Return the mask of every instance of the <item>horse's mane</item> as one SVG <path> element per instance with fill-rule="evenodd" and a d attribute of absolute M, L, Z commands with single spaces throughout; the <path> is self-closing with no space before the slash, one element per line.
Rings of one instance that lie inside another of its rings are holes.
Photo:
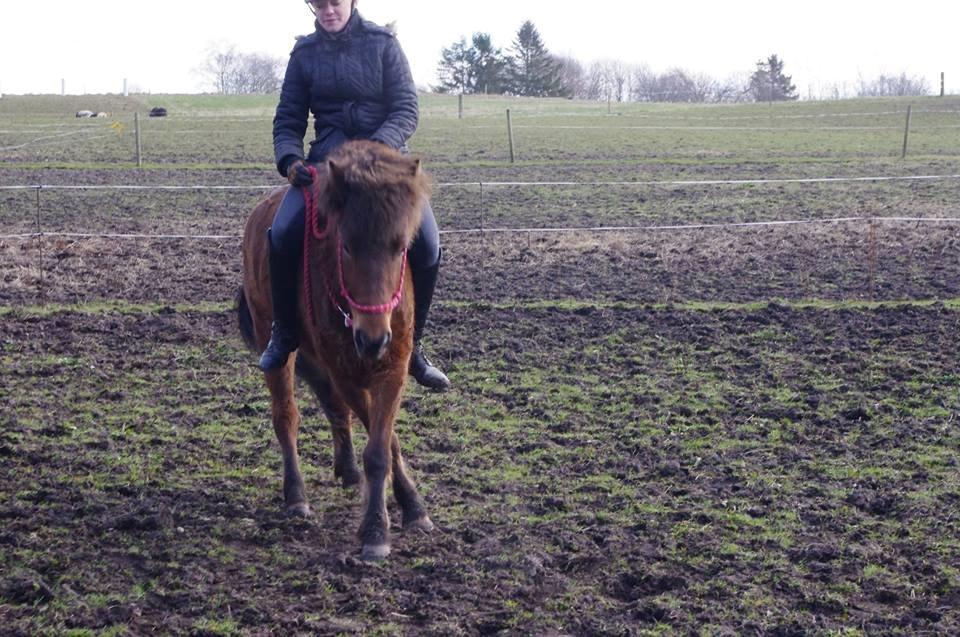
<path fill-rule="evenodd" d="M 339 176 L 339 180 L 328 174 L 328 202 L 333 210 L 342 210 L 346 203 L 351 210 L 343 210 L 351 226 L 365 236 L 375 236 L 386 228 L 406 221 L 409 227 L 404 230 L 415 231 L 419 224 L 420 203 L 428 198 L 430 193 L 429 179 L 415 160 L 379 143 L 367 141 L 354 141 L 343 145 L 328 157 Z M 407 219 L 398 218 L 398 214 L 410 212 Z"/>

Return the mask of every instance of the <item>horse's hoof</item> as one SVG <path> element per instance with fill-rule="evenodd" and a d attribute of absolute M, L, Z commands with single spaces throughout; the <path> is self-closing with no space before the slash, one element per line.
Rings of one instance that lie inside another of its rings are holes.
<path fill-rule="evenodd" d="M 427 515 L 424 515 L 420 517 L 404 524 L 404 531 L 410 531 L 428 533 L 432 531 L 435 528 L 433 523 Z"/>
<path fill-rule="evenodd" d="M 376 561 L 385 559 L 389 555 L 391 550 L 389 544 L 365 544 L 362 549 L 361 556 L 364 561 Z"/>
<path fill-rule="evenodd" d="M 312 516 L 312 511 L 307 503 L 303 502 L 287 506 L 285 512 L 288 517 L 307 518 Z"/>

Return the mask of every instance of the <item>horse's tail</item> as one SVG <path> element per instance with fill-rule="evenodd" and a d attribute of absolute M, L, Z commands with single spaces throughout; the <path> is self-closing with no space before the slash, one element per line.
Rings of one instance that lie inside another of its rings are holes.
<path fill-rule="evenodd" d="M 243 287 L 239 285 L 236 295 L 236 303 L 238 314 L 238 327 L 244 342 L 250 350 L 256 352 L 256 346 L 255 342 L 252 317 Z"/>

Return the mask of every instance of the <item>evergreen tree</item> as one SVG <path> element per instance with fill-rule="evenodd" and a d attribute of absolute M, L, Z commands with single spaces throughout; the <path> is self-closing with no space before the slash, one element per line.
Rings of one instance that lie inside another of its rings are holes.
<path fill-rule="evenodd" d="M 563 96 L 563 88 L 561 84 L 559 66 L 544 45 L 534 24 L 528 20 L 520 27 L 513 45 L 513 52 L 509 59 L 511 91 L 516 95 L 529 96 Z"/>
<path fill-rule="evenodd" d="M 755 101 L 782 101 L 799 99 L 795 86 L 792 82 L 792 76 L 788 76 L 783 73 L 784 63 L 775 54 L 768 57 L 766 61 L 762 60 L 757 62 L 757 67 L 750 79 L 749 90 Z"/>
<path fill-rule="evenodd" d="M 474 70 L 474 56 L 473 49 L 467 46 L 465 38 L 461 37 L 459 41 L 446 48 L 442 49 L 441 58 L 437 71 L 440 84 L 436 87 L 439 92 L 460 94 L 473 92 L 475 83 Z"/>
<path fill-rule="evenodd" d="M 485 33 L 475 33 L 472 38 L 472 69 L 474 80 L 474 88 L 477 93 L 494 94 L 503 93 L 508 84 L 506 74 L 507 62 L 500 49 L 494 47 L 490 35 Z"/>

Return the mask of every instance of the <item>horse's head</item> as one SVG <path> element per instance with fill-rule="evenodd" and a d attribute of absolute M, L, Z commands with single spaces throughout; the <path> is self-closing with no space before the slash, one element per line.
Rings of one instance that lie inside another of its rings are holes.
<path fill-rule="evenodd" d="M 403 294 L 406 251 L 419 227 L 423 202 L 429 195 L 428 183 L 418 160 L 404 155 L 380 143 L 358 141 L 347 143 L 327 160 L 328 221 L 336 230 L 340 294 L 348 301 L 356 350 L 362 358 L 378 359 L 383 355 L 392 338 L 391 317 Z"/>

